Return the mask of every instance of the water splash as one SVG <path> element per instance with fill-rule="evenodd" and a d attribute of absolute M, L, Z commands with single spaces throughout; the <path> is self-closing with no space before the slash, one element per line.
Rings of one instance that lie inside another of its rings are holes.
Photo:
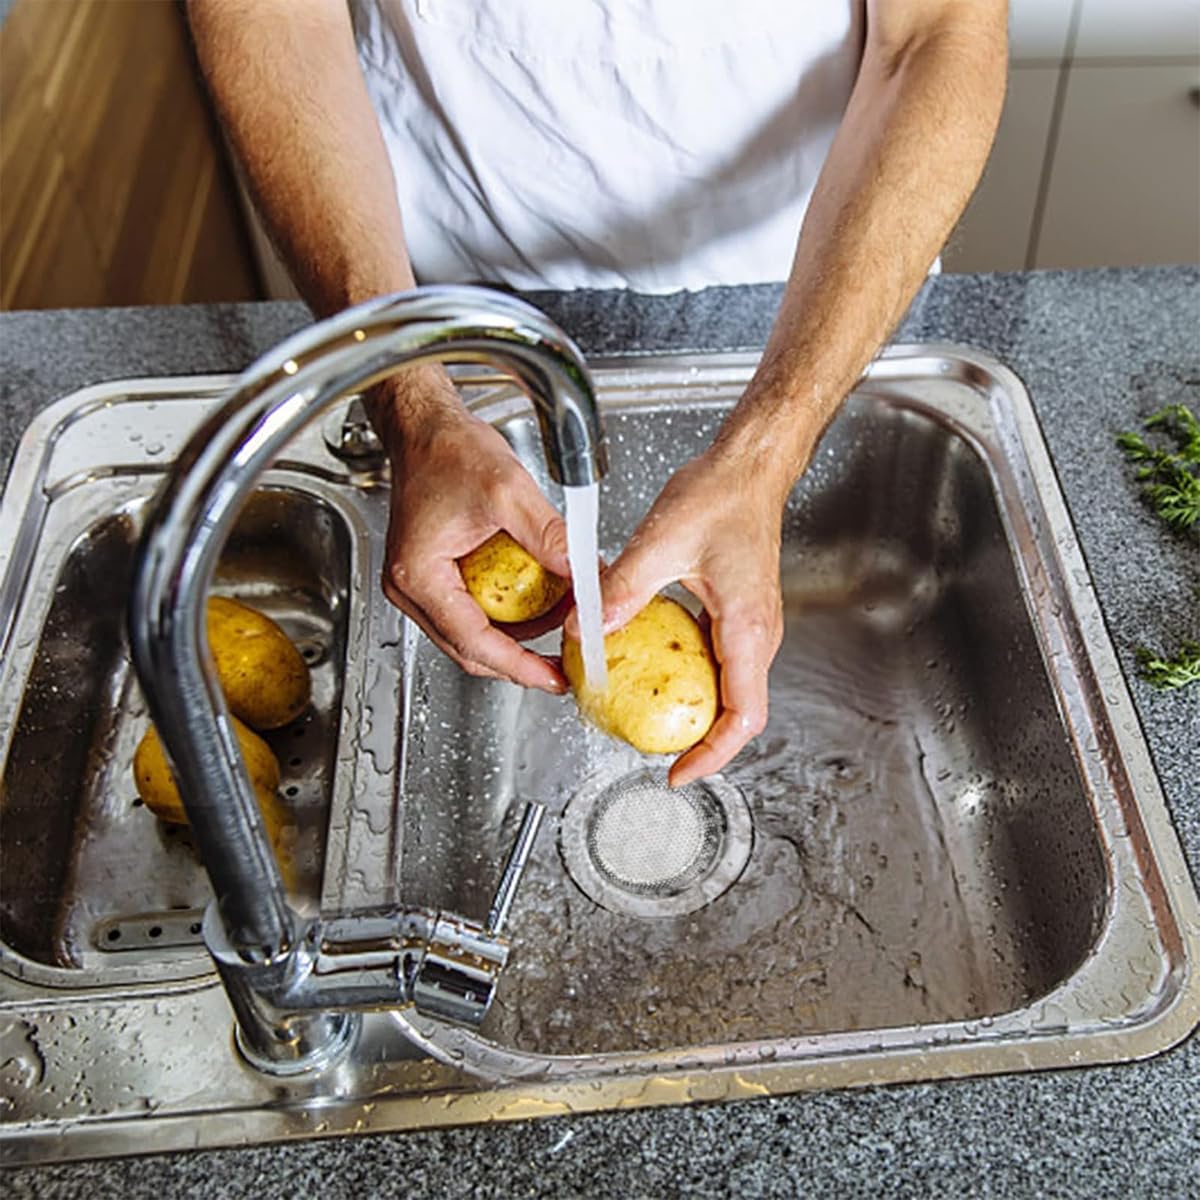
<path fill-rule="evenodd" d="M 569 560 L 580 627 L 582 657 L 587 681 L 592 688 L 602 691 L 607 687 L 607 675 L 604 651 L 601 601 L 599 579 L 598 530 L 599 484 L 564 488 Z"/>

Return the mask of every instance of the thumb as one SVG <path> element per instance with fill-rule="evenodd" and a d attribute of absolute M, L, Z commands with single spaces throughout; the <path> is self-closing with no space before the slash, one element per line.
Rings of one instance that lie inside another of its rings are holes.
<path fill-rule="evenodd" d="M 564 578 L 569 578 L 570 574 L 565 523 L 561 515 L 534 486 L 534 495 L 522 496 L 505 516 L 504 529 L 547 569 Z"/>
<path fill-rule="evenodd" d="M 661 570 L 655 564 L 654 556 L 644 553 L 636 546 L 629 546 L 622 554 L 601 576 L 601 591 L 604 619 L 604 630 L 606 634 L 621 628 L 647 605 L 662 585 L 671 580 L 660 580 Z M 577 613 L 573 610 L 567 621 L 567 633 L 576 638 L 579 634 Z"/>

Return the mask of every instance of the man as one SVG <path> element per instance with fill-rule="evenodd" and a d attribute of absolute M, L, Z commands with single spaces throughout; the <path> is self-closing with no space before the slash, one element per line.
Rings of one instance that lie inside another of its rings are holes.
<path fill-rule="evenodd" d="M 351 12 L 344 0 L 191 0 L 190 14 L 200 60 L 254 193 L 305 297 L 319 315 L 421 282 L 492 279 L 518 286 L 625 286 L 653 290 L 787 278 L 785 293 L 760 366 L 711 447 L 675 474 L 603 581 L 606 628 L 620 627 L 665 586 L 680 581 L 706 606 L 721 673 L 721 713 L 707 737 L 671 767 L 676 786 L 719 769 L 766 725 L 768 669 L 782 639 L 779 538 L 783 504 L 837 407 L 908 305 L 969 198 L 987 158 L 1005 90 L 1007 4 L 999 0 L 359 0 Z M 502 527 L 556 573 L 568 573 L 563 522 L 496 431 L 467 414 L 442 369 L 416 368 L 391 380 L 372 410 L 393 462 L 393 498 L 384 591 L 468 672 L 561 693 L 566 687 L 559 668 L 492 627 L 466 592 L 455 561 Z"/>

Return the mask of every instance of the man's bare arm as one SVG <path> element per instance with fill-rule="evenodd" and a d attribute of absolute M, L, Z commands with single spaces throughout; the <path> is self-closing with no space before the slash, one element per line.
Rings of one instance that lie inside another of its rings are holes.
<path fill-rule="evenodd" d="M 199 58 L 226 129 L 274 239 L 309 305 L 321 317 L 380 294 L 409 289 L 414 283 L 391 164 L 359 64 L 346 0 L 190 0 L 188 11 Z M 497 432 L 466 414 L 444 371 L 430 366 L 405 372 L 379 391 L 371 415 L 388 446 L 393 465 L 392 510 L 383 588 L 386 594 L 467 670 L 561 693 L 565 686 L 558 664 L 528 651 L 491 625 L 465 589 L 455 561 L 502 527 L 554 572 L 569 574 L 562 520 Z"/>
<path fill-rule="evenodd" d="M 850 103 L 806 214 L 786 291 L 759 369 L 710 450 L 674 476 L 604 582 L 607 627 L 619 627 L 664 586 L 679 580 L 699 597 L 712 617 L 714 647 L 721 665 L 722 712 L 706 739 L 671 768 L 675 785 L 718 770 L 764 727 L 767 717 L 767 673 L 783 634 L 779 577 L 779 533 L 783 503 L 837 407 L 907 307 L 969 198 L 986 161 L 1002 104 L 1007 56 L 1006 0 L 869 0 L 866 52 Z"/>
<path fill-rule="evenodd" d="M 229 137 L 249 179 L 253 193 L 300 290 L 319 317 L 372 297 L 414 286 L 391 165 L 358 62 L 349 12 L 344 0 L 189 0 L 188 13 L 199 59 Z"/>
<path fill-rule="evenodd" d="M 806 465 L 820 432 L 909 305 L 976 186 L 990 150 L 1003 101 L 1007 61 L 1007 0 L 869 0 L 866 52 L 852 97 L 805 217 L 784 298 L 761 363 L 746 397 L 722 432 L 722 441 L 767 464 L 786 491 Z"/>

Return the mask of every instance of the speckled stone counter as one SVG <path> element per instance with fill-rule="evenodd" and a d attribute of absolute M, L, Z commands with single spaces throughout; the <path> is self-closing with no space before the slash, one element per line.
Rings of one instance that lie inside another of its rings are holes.
<path fill-rule="evenodd" d="M 1149 1062 L 1112 1067 L 740 1102 L 703 1108 L 642 1110 L 503 1126 L 87 1163 L 10 1172 L 2 1182 L 8 1196 L 123 1197 L 207 1194 L 225 1197 L 314 1196 L 713 1196 L 985 1196 L 1180 1197 L 1200 1195 L 1200 1037 Z M 995 276 L 944 276 L 929 283 L 896 340 L 962 342 L 990 351 L 1018 372 L 1032 395 L 1118 652 L 1132 682 L 1133 695 L 1194 877 L 1200 872 L 1200 689 L 1160 695 L 1133 678 L 1133 649 L 1140 641 L 1166 648 L 1185 636 L 1200 638 L 1200 557 L 1195 542 L 1168 535 L 1142 505 L 1111 439 L 1160 406 L 1181 400 L 1200 407 L 1200 268 L 1166 268 Z M 0 315 L 0 457 L 5 475 L 20 431 L 35 410 L 75 388 L 110 378 L 236 370 L 307 318 L 298 305 L 265 305 Z M 765 286 L 656 297 L 587 292 L 533 297 L 592 354 L 648 349 L 746 348 L 763 344 L 779 289 Z"/>

